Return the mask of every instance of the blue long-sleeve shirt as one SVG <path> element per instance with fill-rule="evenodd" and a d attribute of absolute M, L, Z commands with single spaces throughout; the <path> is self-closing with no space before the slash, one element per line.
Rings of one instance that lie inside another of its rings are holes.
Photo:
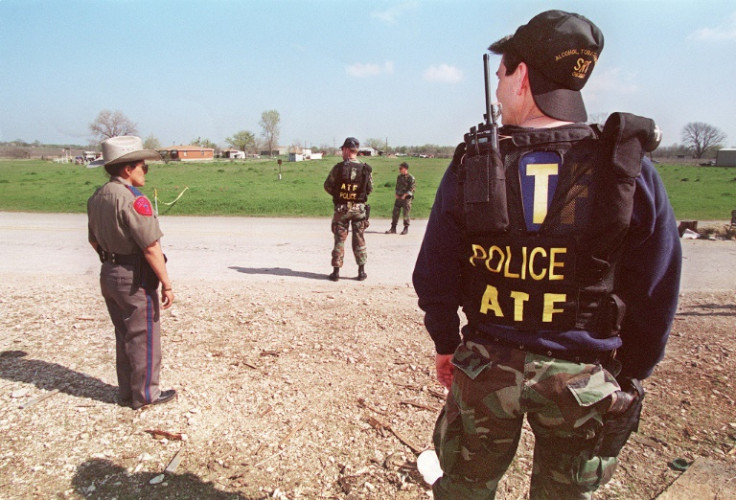
<path fill-rule="evenodd" d="M 617 350 L 617 359 L 622 365 L 621 378 L 647 378 L 663 356 L 670 329 L 677 307 L 681 266 L 681 250 L 675 217 L 662 182 L 652 163 L 645 158 L 636 186 L 631 224 L 617 270 L 614 291 L 626 304 L 626 314 L 619 337 L 599 339 L 583 329 L 564 332 L 540 332 L 530 339 L 529 332 L 519 332 L 512 328 L 500 327 L 493 334 L 507 341 L 545 349 L 579 351 L 602 351 Z M 439 354 L 451 354 L 460 343 L 461 267 L 463 252 L 463 215 L 460 211 L 462 204 L 457 202 L 457 175 L 451 164 L 439 185 L 413 275 L 413 281 L 421 309 L 425 311 L 425 324 Z"/>

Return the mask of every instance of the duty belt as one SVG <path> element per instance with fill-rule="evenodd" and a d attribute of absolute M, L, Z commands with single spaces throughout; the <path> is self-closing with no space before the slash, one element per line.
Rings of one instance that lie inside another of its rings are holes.
<path fill-rule="evenodd" d="M 576 363 L 593 364 L 600 364 L 604 365 L 611 357 L 613 351 L 584 352 L 566 351 L 547 349 L 537 346 L 530 346 L 502 339 L 473 328 L 468 336 L 468 340 L 480 340 L 489 343 L 497 344 L 505 348 L 516 349 L 527 352 L 548 357 Z"/>
<path fill-rule="evenodd" d="M 98 252 L 100 259 L 101 263 L 109 262 L 113 264 L 124 265 L 133 265 L 137 264 L 140 260 L 141 256 L 140 254 L 119 254 L 112 252 L 108 252 L 99 248 Z"/>
<path fill-rule="evenodd" d="M 355 206 L 360 205 L 365 203 L 363 202 L 344 202 L 346 203 L 342 203 L 335 205 L 336 209 L 340 207 L 345 207 L 348 209 L 350 209 Z"/>

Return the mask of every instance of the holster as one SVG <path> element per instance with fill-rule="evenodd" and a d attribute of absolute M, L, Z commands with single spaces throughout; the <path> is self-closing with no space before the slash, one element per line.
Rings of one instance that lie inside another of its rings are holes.
<path fill-rule="evenodd" d="M 371 205 L 366 203 L 365 206 L 365 220 L 368 221 L 370 217 Z"/>
<path fill-rule="evenodd" d="M 134 272 L 133 283 L 134 287 L 140 287 L 149 290 L 156 290 L 160 283 L 159 279 L 148 262 L 143 255 L 141 255 L 134 267 Z M 167 262 L 169 261 L 164 253 L 164 261 Z"/>
<path fill-rule="evenodd" d="M 599 437 L 596 455 L 607 457 L 617 457 L 632 432 L 638 431 L 639 424 L 643 401 L 645 393 L 643 388 L 638 380 L 634 379 L 631 382 L 631 387 L 627 391 L 636 391 L 639 395 L 624 412 L 617 414 L 606 414 L 603 418 L 604 424 Z"/>
<path fill-rule="evenodd" d="M 619 335 L 622 323 L 626 313 L 626 305 L 618 295 L 612 293 L 601 300 L 596 312 L 595 321 L 591 329 L 595 335 L 596 338 L 603 339 L 611 338 Z"/>

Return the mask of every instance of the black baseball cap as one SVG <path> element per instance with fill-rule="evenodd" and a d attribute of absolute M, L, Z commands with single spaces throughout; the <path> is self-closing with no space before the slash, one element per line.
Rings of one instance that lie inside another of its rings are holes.
<path fill-rule="evenodd" d="M 341 148 L 358 149 L 359 147 L 359 142 L 356 138 L 352 137 L 347 137 L 344 142 Z"/>
<path fill-rule="evenodd" d="M 512 52 L 528 65 L 531 91 L 536 104 L 547 115 L 560 120 L 582 122 L 587 121 L 587 113 L 580 91 L 586 83 L 592 72 L 604 45 L 603 35 L 599 28 L 588 19 L 578 14 L 555 10 L 551 10 L 539 14 L 531 19 L 528 23 L 519 27 L 514 34 L 503 38 L 492 44 L 489 48 L 492 53 L 501 54 Z"/>

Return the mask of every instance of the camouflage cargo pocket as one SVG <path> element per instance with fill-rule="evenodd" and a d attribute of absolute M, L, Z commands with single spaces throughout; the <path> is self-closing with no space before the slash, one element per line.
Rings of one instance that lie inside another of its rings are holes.
<path fill-rule="evenodd" d="M 442 470 L 446 473 L 451 473 L 454 469 L 461 452 L 462 423 L 458 406 L 451 393 L 447 397 L 445 405 L 441 411 L 436 422 L 433 435 L 433 442 Z"/>
<path fill-rule="evenodd" d="M 473 381 L 486 369 L 490 368 L 493 364 L 489 358 L 489 354 L 483 345 L 471 342 L 464 342 L 456 350 L 452 359 L 452 364 L 466 375 Z"/>
<path fill-rule="evenodd" d="M 598 403 L 620 389 L 618 384 L 613 376 L 599 365 L 584 365 L 585 369 L 568 380 L 566 386 L 580 406 L 585 407 L 589 407 Z"/>
<path fill-rule="evenodd" d="M 584 453 L 575 458 L 573 465 L 571 480 L 579 492 L 584 493 L 590 493 L 596 490 L 610 481 L 616 469 L 617 463 L 617 459 L 613 457 L 602 457 Z"/>

